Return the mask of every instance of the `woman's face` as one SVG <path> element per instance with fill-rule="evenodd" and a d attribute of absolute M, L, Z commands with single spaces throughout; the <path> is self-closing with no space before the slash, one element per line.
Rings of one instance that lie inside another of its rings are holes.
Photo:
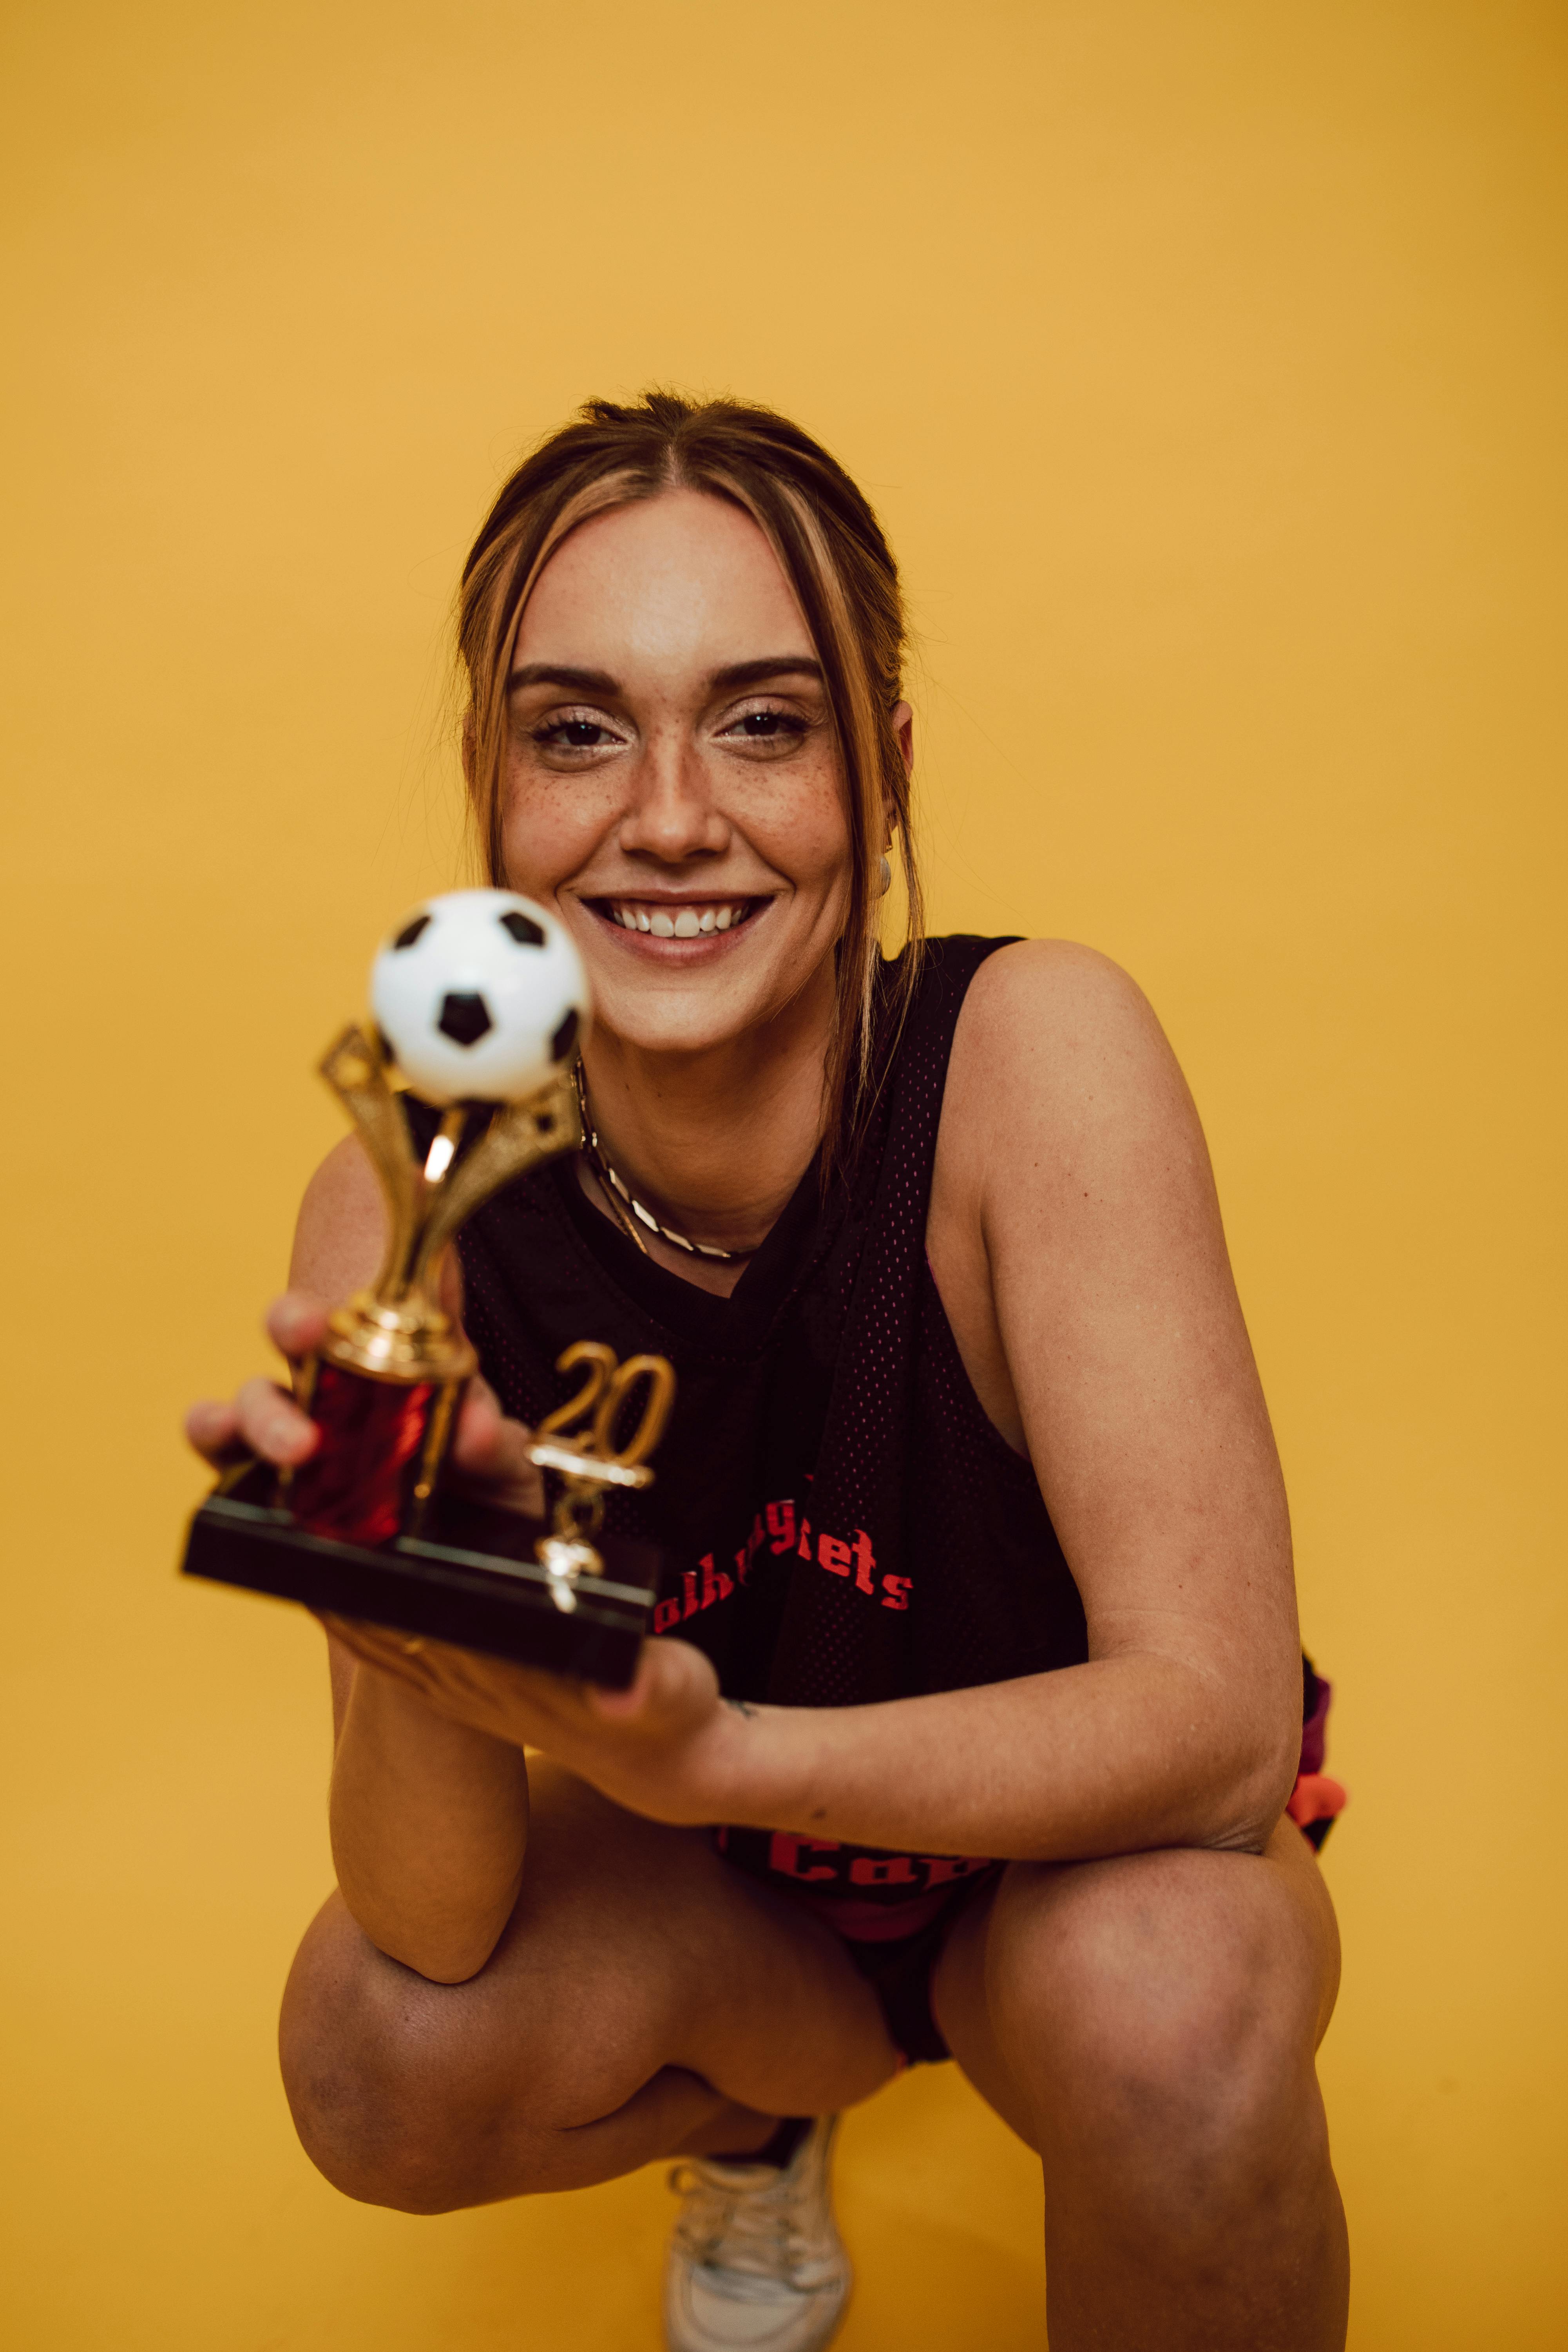
<path fill-rule="evenodd" d="M 598 1023 L 630 1044 L 654 1051 L 702 1052 L 777 1015 L 828 962 L 847 912 L 851 845 L 835 730 L 811 640 L 787 583 L 763 533 L 739 509 L 702 493 L 677 491 L 599 516 L 576 529 L 545 567 L 521 615 L 510 667 L 502 837 L 508 883 L 561 914 L 588 967 Z"/>

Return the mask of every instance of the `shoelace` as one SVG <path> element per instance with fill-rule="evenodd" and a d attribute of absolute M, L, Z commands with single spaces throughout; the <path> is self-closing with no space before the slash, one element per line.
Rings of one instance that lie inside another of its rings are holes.
<path fill-rule="evenodd" d="M 700 2167 L 679 2165 L 668 2175 L 670 2188 L 685 2200 L 676 2225 L 675 2238 L 682 2252 L 699 2264 L 790 2282 L 811 2263 L 813 2251 L 797 2202 L 804 2184 L 788 2181 L 784 2172 L 765 2187 L 750 2188 L 722 2183 Z"/>

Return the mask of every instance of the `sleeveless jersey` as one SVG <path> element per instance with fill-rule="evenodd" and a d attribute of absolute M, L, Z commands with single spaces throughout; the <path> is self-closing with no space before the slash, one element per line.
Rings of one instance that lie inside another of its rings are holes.
<path fill-rule="evenodd" d="M 728 1299 L 701 1291 L 652 1261 L 584 1195 L 574 1160 L 556 1160 L 511 1183 L 478 1212 L 460 1235 L 468 1330 L 506 1412 L 532 1425 L 579 1384 L 552 1369 L 563 1348 L 584 1337 L 668 1357 L 679 1377 L 675 1405 L 647 1492 L 607 1498 L 606 1528 L 658 1543 L 666 1558 L 653 1630 L 694 1643 L 710 1657 L 726 1696 L 797 1706 L 838 1706 L 984 1684 L 1082 1662 L 1087 1654 L 1083 1607 L 1029 1464 L 991 1424 L 966 1376 L 925 1255 L 925 1233 L 937 1131 L 952 1035 L 968 983 L 1001 941 L 956 936 L 931 943 L 897 1034 L 880 989 L 873 1106 L 848 1169 L 824 1184 L 816 1161 Z M 987 1858 L 888 1853 L 790 1834 L 719 1827 L 715 1840 L 729 1860 L 826 1904 L 844 1932 L 868 1938 L 910 1933 Z"/>

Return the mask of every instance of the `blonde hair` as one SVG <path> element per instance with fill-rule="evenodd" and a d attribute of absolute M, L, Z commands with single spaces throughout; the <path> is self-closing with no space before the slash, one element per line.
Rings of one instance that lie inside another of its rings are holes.
<path fill-rule="evenodd" d="M 879 866 L 886 804 L 900 838 L 907 907 L 908 947 L 891 970 L 889 1008 L 897 1025 L 913 986 L 924 936 L 921 889 L 910 835 L 910 783 L 892 716 L 900 698 L 906 623 L 896 565 L 868 502 L 832 457 L 799 427 L 767 409 L 720 400 L 699 403 L 657 390 L 629 406 L 595 400 L 528 457 L 502 487 L 464 565 L 458 598 L 458 650 L 468 698 L 463 730 L 471 814 L 487 878 L 502 885 L 503 785 L 507 746 L 507 682 L 519 616 L 544 565 L 568 532 L 597 513 L 685 487 L 730 501 L 750 516 L 767 539 L 798 601 L 823 671 L 845 782 L 852 855 L 849 907 L 837 950 L 835 1017 L 825 1074 L 824 1124 L 829 1159 L 853 1139 L 868 1101 L 880 952 Z"/>

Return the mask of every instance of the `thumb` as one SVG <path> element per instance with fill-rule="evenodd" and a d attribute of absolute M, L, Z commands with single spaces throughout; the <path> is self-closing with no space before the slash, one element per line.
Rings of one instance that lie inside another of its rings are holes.
<path fill-rule="evenodd" d="M 718 1675 L 705 1654 L 688 1643 L 662 1637 L 644 1640 L 633 1684 L 622 1692 L 594 1687 L 590 1704 L 605 1721 L 667 1737 L 696 1725 L 713 1711 L 719 1697 Z"/>

